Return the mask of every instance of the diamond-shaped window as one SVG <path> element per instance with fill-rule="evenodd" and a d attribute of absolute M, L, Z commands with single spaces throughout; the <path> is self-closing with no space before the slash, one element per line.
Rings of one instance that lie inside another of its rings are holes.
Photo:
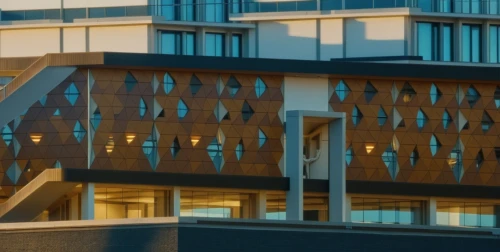
<path fill-rule="evenodd" d="M 22 172 L 17 162 L 15 162 L 7 169 L 6 174 L 11 181 L 15 184 L 17 184 L 18 181 L 20 176 L 21 176 Z"/>
<path fill-rule="evenodd" d="M 432 135 L 430 141 L 430 148 L 432 156 L 434 156 L 440 148 L 441 146 L 441 144 L 438 140 L 435 135 Z"/>
<path fill-rule="evenodd" d="M 370 81 L 367 81 L 366 85 L 365 86 L 364 95 L 365 93 L 365 99 L 367 103 L 370 103 L 371 101 L 375 96 L 378 92 L 376 88 L 372 85 Z"/>
<path fill-rule="evenodd" d="M 193 74 L 190 81 L 190 87 L 191 93 L 194 97 L 196 95 L 201 88 L 202 87 L 202 83 L 201 82 L 197 76 Z"/>
<path fill-rule="evenodd" d="M 387 119 L 387 115 L 383 108 L 381 106 L 380 109 L 379 109 L 377 117 L 379 126 L 383 126 L 386 123 Z"/>
<path fill-rule="evenodd" d="M 259 76 L 256 80 L 255 85 L 255 89 L 257 97 L 258 98 L 260 98 L 265 91 L 266 91 L 267 87 L 267 86 L 264 82 Z"/>
<path fill-rule="evenodd" d="M 180 149 L 180 144 L 178 138 L 176 137 L 172 143 L 171 147 L 170 148 L 173 159 L 175 159 L 180 151 L 181 147 Z"/>
<path fill-rule="evenodd" d="M 153 134 L 146 139 L 142 146 L 143 152 L 147 158 L 152 168 L 154 169 L 156 168 L 157 160 L 157 141 Z"/>
<path fill-rule="evenodd" d="M 141 97 L 139 105 L 139 114 L 141 119 L 143 119 L 146 113 L 148 108 L 143 98 Z"/>
<path fill-rule="evenodd" d="M 382 159 L 388 170 L 393 180 L 396 178 L 398 171 L 397 153 L 393 148 L 392 144 L 390 144 L 382 154 Z"/>
<path fill-rule="evenodd" d="M 267 139 L 267 137 L 263 131 L 259 128 L 259 132 L 258 130 L 259 136 L 259 148 L 260 148 L 266 143 Z"/>
<path fill-rule="evenodd" d="M 480 149 L 476 157 L 476 169 L 479 170 L 484 162 L 484 155 L 482 151 L 482 149 Z"/>
<path fill-rule="evenodd" d="M 214 138 L 210 143 L 207 149 L 208 154 L 213 162 L 218 172 L 220 172 L 223 164 L 222 150 L 222 146 L 220 142 L 217 141 L 217 138 Z"/>
<path fill-rule="evenodd" d="M 242 118 L 245 123 L 248 122 L 253 115 L 254 114 L 254 110 L 252 108 L 248 103 L 246 100 L 243 104 L 241 112 L 242 112 Z"/>
<path fill-rule="evenodd" d="M 73 83 L 72 82 L 66 90 L 65 90 L 64 94 L 66 98 L 71 104 L 73 106 L 74 106 L 80 94 L 80 93 L 77 88 L 75 84 Z"/>
<path fill-rule="evenodd" d="M 423 128 L 428 121 L 428 117 L 425 114 L 420 108 L 417 113 L 417 120 L 416 118 L 418 129 L 421 130 Z"/>
<path fill-rule="evenodd" d="M 494 94 L 494 97 L 496 108 L 500 108 L 500 87 L 497 86 Z"/>
<path fill-rule="evenodd" d="M 236 147 L 236 156 L 239 161 L 243 155 L 245 151 L 243 142 L 241 139 L 240 141 Z"/>
<path fill-rule="evenodd" d="M 453 121 L 452 117 L 450 115 L 446 109 L 443 114 L 442 120 L 443 124 L 443 128 L 446 130 Z"/>
<path fill-rule="evenodd" d="M 481 124 L 483 132 L 485 133 L 491 128 L 494 123 L 492 118 L 490 117 L 486 111 L 484 111 L 482 117 Z"/>
<path fill-rule="evenodd" d="M 12 141 L 13 137 L 13 133 L 11 129 L 8 125 L 5 125 L 2 130 L 1 134 L 4 141 L 7 146 L 9 146 Z"/>
<path fill-rule="evenodd" d="M 229 112 L 228 112 L 226 108 L 222 102 L 223 101 L 219 101 L 216 106 L 214 110 L 214 113 L 219 123 L 220 122 L 223 120 L 229 120 L 230 118 Z"/>
<path fill-rule="evenodd" d="M 337 85 L 335 89 L 335 92 L 339 98 L 341 102 L 343 102 L 349 94 L 351 90 L 350 89 L 343 80 L 340 80 L 340 81 Z"/>
<path fill-rule="evenodd" d="M 410 163 L 412 167 L 414 167 L 418 161 L 419 159 L 419 153 L 417 148 L 415 146 L 415 149 L 411 152 L 410 157 Z"/>
<path fill-rule="evenodd" d="M 84 138 L 86 134 L 86 131 L 82 124 L 81 125 L 80 121 L 76 121 L 73 131 L 73 133 L 78 142 L 81 143 L 81 142 Z"/>
<path fill-rule="evenodd" d="M 182 99 L 180 99 L 178 103 L 178 109 L 177 107 L 178 117 L 179 119 L 183 119 L 187 114 L 189 111 L 189 109 Z"/>
<path fill-rule="evenodd" d="M 102 119 L 102 118 L 99 108 L 97 108 L 95 112 L 93 114 L 91 118 L 91 122 L 94 128 L 94 130 L 98 130 L 97 129 L 99 126 Z"/>
<path fill-rule="evenodd" d="M 410 102 L 416 94 L 415 90 L 412 87 L 408 82 L 406 82 L 403 87 L 400 93 L 400 94 L 403 98 L 403 101 L 406 103 Z"/>
<path fill-rule="evenodd" d="M 442 94 L 441 92 L 434 83 L 432 83 L 430 91 L 431 102 L 433 106 L 440 98 L 441 98 Z"/>
<path fill-rule="evenodd" d="M 47 99 L 47 95 L 44 95 L 39 101 L 42 106 L 45 106 Z"/>
<path fill-rule="evenodd" d="M 349 166 L 353 159 L 354 155 L 353 150 L 351 145 L 346 151 L 346 162 L 347 166 Z"/>
<path fill-rule="evenodd" d="M 163 83 L 164 90 L 166 94 L 169 94 L 173 89 L 176 85 L 175 81 L 174 80 L 170 75 L 171 74 L 165 73 Z"/>
<path fill-rule="evenodd" d="M 354 106 L 352 113 L 352 119 L 354 126 L 357 126 L 361 121 L 363 117 L 363 115 L 357 106 Z"/>
<path fill-rule="evenodd" d="M 129 72 L 128 71 L 125 79 L 125 83 L 127 91 L 127 92 L 131 92 L 133 89 L 137 84 L 138 83 L 134 76 Z"/>
<path fill-rule="evenodd" d="M 59 109 L 55 109 L 57 110 L 53 113 L 53 116 L 61 116 L 60 110 Z"/>
<path fill-rule="evenodd" d="M 466 95 L 467 100 L 471 108 L 475 105 L 480 98 L 480 95 L 478 91 L 471 85 L 468 89 Z"/>
<path fill-rule="evenodd" d="M 235 77 L 231 76 L 228 81 L 226 87 L 229 92 L 230 96 L 233 97 L 235 96 L 240 89 L 241 87 L 241 85 Z"/>
<path fill-rule="evenodd" d="M 454 148 L 450 153 L 447 160 L 448 164 L 452 170 L 454 175 L 457 182 L 460 182 L 462 178 L 464 173 L 463 166 L 463 160 L 460 139 L 459 141 Z"/>

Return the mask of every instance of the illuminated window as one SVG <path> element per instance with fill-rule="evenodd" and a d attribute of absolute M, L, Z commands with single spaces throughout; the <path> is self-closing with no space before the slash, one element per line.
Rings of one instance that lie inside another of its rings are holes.
<path fill-rule="evenodd" d="M 401 96 L 402 94 L 403 100 L 406 104 L 407 103 L 411 101 L 416 94 L 415 90 L 412 87 L 408 82 L 406 82 L 403 87 L 400 93 Z"/>

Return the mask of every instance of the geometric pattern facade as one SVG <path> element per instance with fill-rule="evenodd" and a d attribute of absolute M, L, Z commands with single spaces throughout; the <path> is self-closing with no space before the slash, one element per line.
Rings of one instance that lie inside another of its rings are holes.
<path fill-rule="evenodd" d="M 495 147 L 500 147 L 500 116 L 494 96 L 497 86 L 490 83 L 460 83 L 454 82 L 416 81 L 372 79 L 344 79 L 330 78 L 330 84 L 334 89 L 340 83 L 345 84 L 350 92 L 344 97 L 338 97 L 334 91 L 330 96 L 330 106 L 335 111 L 347 113 L 347 140 L 346 147 L 351 149 L 347 171 L 347 180 L 389 181 L 417 183 L 482 185 L 500 186 L 500 165 L 495 152 Z M 389 169 L 383 157 L 395 137 L 399 143 L 399 149 L 393 152 L 397 155 L 398 174 L 392 174 L 396 169 Z M 380 108 L 386 111 L 392 123 L 380 124 Z M 433 134 L 440 145 L 435 155 L 431 153 L 430 144 Z M 368 82 L 378 91 L 369 95 L 371 99 L 367 102 L 365 89 Z M 353 110 L 364 116 L 355 126 L 351 118 Z M 373 143 L 374 147 L 368 155 L 365 143 Z M 425 123 L 417 119 L 419 114 L 425 115 Z M 451 120 L 443 120 L 444 113 L 450 116 Z M 411 160 L 411 156 L 419 158 Z"/>
<path fill-rule="evenodd" d="M 57 165 L 63 168 L 88 168 L 87 145 L 89 137 L 92 142 L 91 169 L 102 169 L 182 173 L 263 176 L 283 176 L 280 167 L 284 149 L 282 144 L 283 126 L 283 76 L 190 72 L 172 72 L 159 71 L 99 69 L 79 69 L 39 101 L 32 105 L 25 114 L 8 123 L 8 127 L 14 134 L 5 137 L 11 139 L 8 145 L 0 138 L 0 197 L 8 197 L 46 169 Z M 214 139 L 220 140 L 221 135 L 224 139 L 220 161 L 214 163 L 206 149 Z M 248 103 L 254 112 L 245 123 L 242 117 L 243 103 Z M 231 77 L 241 85 L 237 91 L 224 87 Z M 178 105 L 181 100 L 189 110 L 181 120 L 178 114 Z M 265 84 L 265 91 L 255 91 L 257 77 Z M 259 131 L 263 132 L 267 138 L 263 145 L 259 147 Z M 41 140 L 35 145 L 29 134 L 42 135 Z M 88 129 L 88 105 L 91 113 L 91 130 Z M 165 85 L 164 80 L 174 81 L 175 85 Z M 89 80 L 91 89 L 89 102 L 87 84 Z M 193 91 L 192 78 L 196 80 L 195 95 Z M 144 143 L 153 139 L 155 144 L 146 143 L 145 149 Z M 82 129 L 76 125 L 81 122 Z M 223 115 L 216 114 L 223 111 Z"/>

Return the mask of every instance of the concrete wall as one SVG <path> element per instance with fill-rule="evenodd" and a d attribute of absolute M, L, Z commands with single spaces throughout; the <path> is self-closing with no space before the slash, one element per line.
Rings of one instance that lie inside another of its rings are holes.
<path fill-rule="evenodd" d="M 122 6 L 127 6 L 146 5 L 148 4 L 148 0 L 63 0 L 64 2 L 64 8 L 75 8 L 96 7 L 101 7 Z"/>
<path fill-rule="evenodd" d="M 264 22 L 259 22 L 258 35 L 258 53 L 260 58 L 296 59 L 305 60 L 316 60 L 317 30 L 316 20 L 301 20 L 299 21 L 286 21 Z"/>
<path fill-rule="evenodd" d="M 47 53 L 59 53 L 61 48 L 60 43 L 60 28 L 51 28 L 53 29 L 9 30 L 4 30 L 0 31 L 0 57 L 13 57 L 36 56 L 41 56 Z"/>
<path fill-rule="evenodd" d="M 123 6 L 148 5 L 148 0 L 0 0 L 0 10 L 25 10 L 48 9 L 57 9 L 61 8 L 61 4 L 66 8 L 100 7 Z"/>
<path fill-rule="evenodd" d="M 103 27 L 93 27 L 89 28 L 89 47 L 90 51 L 98 52 L 102 51 L 115 52 L 125 52 L 148 53 L 148 27 L 145 25 L 139 25 L 135 26 L 125 26 Z"/>
<path fill-rule="evenodd" d="M 285 111 L 294 110 L 305 110 L 328 111 L 328 78 L 313 78 L 291 77 L 285 76 L 284 97 Z"/>
<path fill-rule="evenodd" d="M 86 52 L 86 28 L 82 27 L 78 27 L 80 28 L 64 28 L 63 31 L 63 52 Z"/>
<path fill-rule="evenodd" d="M 320 60 L 329 60 L 332 58 L 343 58 L 343 19 L 320 19 Z"/>
<path fill-rule="evenodd" d="M 345 32 L 346 36 L 345 40 L 346 46 L 346 57 L 359 57 L 382 56 L 398 56 L 405 55 L 405 17 L 385 17 L 383 18 L 353 18 L 345 20 Z"/>

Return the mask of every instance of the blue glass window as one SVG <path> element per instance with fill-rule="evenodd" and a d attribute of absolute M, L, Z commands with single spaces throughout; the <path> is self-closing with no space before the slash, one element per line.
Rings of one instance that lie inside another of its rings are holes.
<path fill-rule="evenodd" d="M 47 99 L 47 95 L 44 95 L 39 101 L 42 106 L 45 106 Z"/>
<path fill-rule="evenodd" d="M 248 122 L 253 115 L 254 114 L 254 110 L 252 108 L 248 103 L 246 100 L 243 104 L 242 109 L 242 118 L 245 123 Z"/>
<path fill-rule="evenodd" d="M 471 85 L 468 89 L 466 95 L 467 100 L 471 108 L 475 105 L 480 98 L 480 95 L 478 91 Z"/>
<path fill-rule="evenodd" d="M 64 93 L 67 100 L 74 106 L 80 94 L 77 88 L 74 83 L 71 83 L 67 89 L 66 89 Z"/>
<path fill-rule="evenodd" d="M 481 148 L 476 156 L 476 169 L 479 170 L 484 162 L 484 155 L 482 151 L 482 150 Z"/>
<path fill-rule="evenodd" d="M 259 132 L 258 130 L 259 136 L 259 148 L 260 148 L 266 143 L 267 139 L 267 137 L 263 131 L 259 128 Z"/>
<path fill-rule="evenodd" d="M 408 200 L 398 200 L 371 198 L 357 198 L 353 197 L 351 201 L 351 218 L 352 222 L 376 223 L 399 224 L 407 224 L 420 225 L 424 223 L 425 210 L 424 201 Z"/>
<path fill-rule="evenodd" d="M 181 98 L 178 103 L 178 110 L 177 108 L 178 116 L 179 120 L 183 119 L 187 114 L 189 111 L 188 107 L 187 106 Z"/>
<path fill-rule="evenodd" d="M 232 34 L 232 45 L 231 56 L 234 57 L 242 57 L 242 35 L 240 34 Z"/>
<path fill-rule="evenodd" d="M 159 9 L 160 13 L 157 14 L 165 17 L 165 19 L 170 21 L 173 20 L 180 21 L 178 20 L 189 21 L 195 21 L 197 7 L 196 9 L 195 0 L 161 0 L 160 5 L 161 5 Z"/>
<path fill-rule="evenodd" d="M 225 11 L 225 5 L 224 0 L 205 0 L 205 21 L 208 22 L 225 22 L 226 20 L 225 14 L 224 9 Z"/>
<path fill-rule="evenodd" d="M 377 90 L 371 83 L 370 81 L 367 81 L 364 92 L 367 103 L 370 103 L 373 98 L 374 98 L 378 91 Z"/>
<path fill-rule="evenodd" d="M 234 97 L 240 89 L 241 87 L 241 85 L 237 79 L 233 76 L 231 76 L 228 81 L 226 85 L 227 88 L 231 97 Z"/>
<path fill-rule="evenodd" d="M 453 24 L 441 23 L 417 22 L 417 47 L 418 55 L 423 57 L 424 60 L 439 61 L 453 61 Z M 439 30 L 442 25 L 442 34 Z"/>
<path fill-rule="evenodd" d="M 267 87 L 267 86 L 264 82 L 259 76 L 256 80 L 255 85 L 255 89 L 257 97 L 258 98 L 260 98 L 265 91 L 266 91 Z"/>
<path fill-rule="evenodd" d="M 176 84 L 172 77 L 167 73 L 165 73 L 163 83 L 165 93 L 168 94 L 172 91 Z"/>
<path fill-rule="evenodd" d="M 173 158 L 174 159 L 175 159 L 180 151 L 180 145 L 179 141 L 177 137 L 175 137 L 174 141 L 172 143 L 170 150 L 171 150 L 171 154 Z"/>
<path fill-rule="evenodd" d="M 143 98 L 140 99 L 139 108 L 139 114 L 141 119 L 143 119 L 147 111 L 147 106 Z"/>
<path fill-rule="evenodd" d="M 350 89 L 342 79 L 338 84 L 335 89 L 335 91 L 341 102 L 343 102 L 349 94 L 351 90 Z"/>
<path fill-rule="evenodd" d="M 354 126 L 357 126 L 361 121 L 363 117 L 363 115 L 357 106 L 354 106 L 352 113 L 352 119 Z"/>
<path fill-rule="evenodd" d="M 195 33 L 193 32 L 166 31 L 160 31 L 160 54 L 177 55 L 187 55 L 194 56 L 196 51 L 195 48 Z"/>
<path fill-rule="evenodd" d="M 420 108 L 417 113 L 417 126 L 419 129 L 420 130 L 424 127 L 428 120 L 428 118 L 425 114 Z"/>
<path fill-rule="evenodd" d="M 13 133 L 9 126 L 7 125 L 5 125 L 2 129 L 2 130 L 1 134 L 4 141 L 7 146 L 9 146 L 12 141 L 13 137 Z"/>
<path fill-rule="evenodd" d="M 481 29 L 481 25 L 471 24 L 462 24 L 462 61 L 467 62 L 481 62 L 482 60 Z"/>
<path fill-rule="evenodd" d="M 406 103 L 410 102 L 416 94 L 415 90 L 412 87 L 408 82 L 405 82 L 405 83 L 399 95 L 403 97 L 403 101 Z"/>
<path fill-rule="evenodd" d="M 353 147 L 349 147 L 346 151 L 346 162 L 347 166 L 349 166 L 353 159 L 354 155 L 352 148 Z"/>
<path fill-rule="evenodd" d="M 383 108 L 381 107 L 383 106 L 381 106 L 378 112 L 378 116 L 377 117 L 379 126 L 383 126 L 386 123 L 387 119 L 387 115 Z"/>
<path fill-rule="evenodd" d="M 61 169 L 62 167 L 62 166 L 59 160 L 56 160 L 54 164 L 53 163 L 53 168 L 57 168 Z"/>
<path fill-rule="evenodd" d="M 483 132 L 485 133 L 492 127 L 494 123 L 492 118 L 490 117 L 486 111 L 484 111 L 482 117 L 481 124 Z"/>
<path fill-rule="evenodd" d="M 397 165 L 398 167 L 397 159 L 397 155 L 396 151 L 392 148 L 392 144 L 389 144 L 389 145 L 386 149 L 382 155 L 382 159 L 384 163 L 386 166 L 387 167 L 392 179 L 394 180 L 397 174 Z"/>
<path fill-rule="evenodd" d="M 207 150 L 208 154 L 217 170 L 219 172 L 221 171 L 223 159 L 222 154 L 222 145 L 217 140 L 217 138 L 214 138 L 210 143 L 207 148 Z"/>
<path fill-rule="evenodd" d="M 129 72 L 128 71 L 125 79 L 125 83 L 127 91 L 127 92 L 131 92 L 133 89 L 137 84 L 138 83 L 134 76 Z"/>
<path fill-rule="evenodd" d="M 208 56 L 216 56 L 221 57 L 225 56 L 225 38 L 224 34 L 218 33 L 206 33 L 205 38 L 205 55 Z"/>
<path fill-rule="evenodd" d="M 190 87 L 191 93 L 194 97 L 196 95 L 201 88 L 202 87 L 202 83 L 201 82 L 197 76 L 193 74 L 190 81 Z"/>
<path fill-rule="evenodd" d="M 441 92 L 434 83 L 432 83 L 430 91 L 431 101 L 432 105 L 433 105 L 441 98 L 442 94 Z"/>
<path fill-rule="evenodd" d="M 500 87 L 497 86 L 496 91 L 495 89 L 494 97 L 496 108 L 500 108 Z"/>
<path fill-rule="evenodd" d="M 61 116 L 60 110 L 59 109 L 55 109 L 57 110 L 53 113 L 53 116 Z"/>
<path fill-rule="evenodd" d="M 142 146 L 143 152 L 146 156 L 152 167 L 155 168 L 156 163 L 157 159 L 157 141 L 153 135 L 150 135 L 145 141 Z"/>
<path fill-rule="evenodd" d="M 432 135 L 430 141 L 430 148 L 432 156 L 434 156 L 440 148 L 441 146 L 440 142 L 438 141 L 435 135 Z"/>
<path fill-rule="evenodd" d="M 444 129 L 446 130 L 453 121 L 453 120 L 449 113 L 445 110 L 443 114 L 442 120 Z"/>
<path fill-rule="evenodd" d="M 73 133 L 78 142 L 81 143 L 81 142 L 84 138 L 86 133 L 86 131 L 82 124 L 78 121 L 75 124 L 73 131 Z"/>
<path fill-rule="evenodd" d="M 94 128 L 94 130 L 98 130 L 97 129 L 99 126 L 102 119 L 102 118 L 99 108 L 93 113 L 93 114 L 91 118 L 91 122 Z"/>
<path fill-rule="evenodd" d="M 492 63 L 500 63 L 500 26 L 498 25 L 490 25 L 489 38 L 489 62 Z"/>
<path fill-rule="evenodd" d="M 245 151 L 244 147 L 243 142 L 241 139 L 240 141 L 236 147 L 236 156 L 238 160 L 241 160 L 241 158 L 243 155 Z"/>
<path fill-rule="evenodd" d="M 64 13 L 63 11 L 64 17 L 64 22 L 73 22 L 75 18 L 76 19 L 85 19 L 87 16 L 87 12 L 85 8 L 79 8 L 77 9 L 64 9 Z"/>
<path fill-rule="evenodd" d="M 373 0 L 361 0 L 351 1 L 347 0 L 349 1 L 345 1 L 345 9 L 372 9 L 373 7 Z"/>
<path fill-rule="evenodd" d="M 418 161 L 419 159 L 419 153 L 416 147 L 411 153 L 410 156 L 410 163 L 412 167 L 414 167 Z"/>

